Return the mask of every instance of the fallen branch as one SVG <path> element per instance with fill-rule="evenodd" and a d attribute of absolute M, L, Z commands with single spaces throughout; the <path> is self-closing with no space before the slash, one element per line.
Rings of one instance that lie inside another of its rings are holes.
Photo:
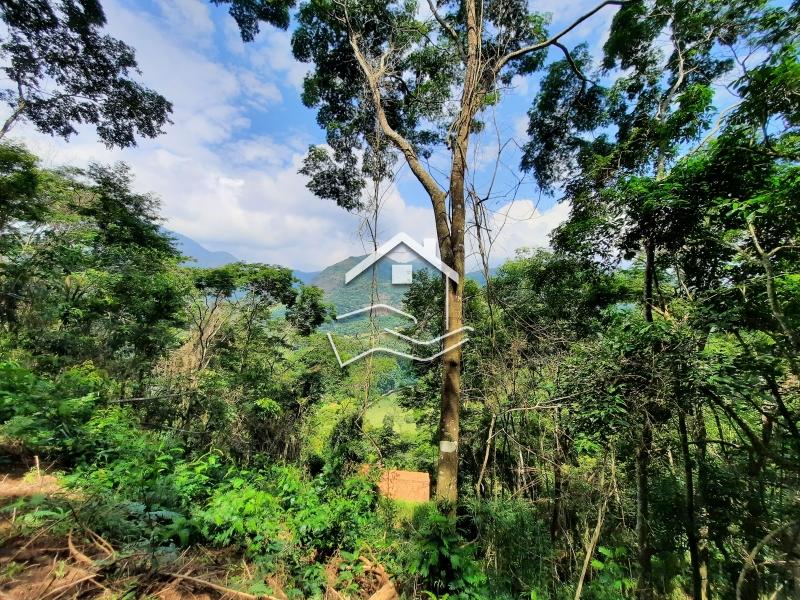
<path fill-rule="evenodd" d="M 86 581 L 94 579 L 97 575 L 95 574 L 89 574 L 65 585 L 54 589 L 49 592 L 40 598 L 44 600 L 51 597 L 56 598 L 63 594 L 63 593 L 76 586 Z"/>
<path fill-rule="evenodd" d="M 259 598 L 264 598 L 267 600 L 279 600 L 278 598 L 271 596 L 258 596 L 230 588 L 201 579 L 176 573 L 169 572 L 165 575 L 184 580 L 213 589 L 224 594 L 232 595 L 239 598 L 243 598 L 249 600 L 259 600 Z"/>
<path fill-rule="evenodd" d="M 374 594 L 370 596 L 369 600 L 397 600 L 399 597 L 397 593 L 396 589 L 391 580 L 382 587 Z"/>
<path fill-rule="evenodd" d="M 92 530 L 88 530 L 89 534 L 93 537 L 95 541 L 95 545 L 99 546 L 103 550 L 108 553 L 108 558 L 112 558 L 116 553 L 116 552 L 112 545 L 108 542 L 101 536 Z"/>
<path fill-rule="evenodd" d="M 67 540 L 69 551 L 76 561 L 84 564 L 91 567 L 95 567 L 94 561 L 82 552 L 76 548 L 72 540 L 72 531 L 70 531 Z"/>

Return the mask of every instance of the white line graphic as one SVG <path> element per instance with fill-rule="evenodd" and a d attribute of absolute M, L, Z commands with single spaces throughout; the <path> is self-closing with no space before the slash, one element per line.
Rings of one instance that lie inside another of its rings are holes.
<path fill-rule="evenodd" d="M 411 320 L 416 324 L 418 322 L 415 317 L 396 308 L 386 304 L 375 304 L 359 309 L 357 309 L 336 317 L 336 320 L 340 320 L 359 314 L 367 312 L 373 312 L 374 309 L 378 308 L 382 308 L 403 316 Z"/>
<path fill-rule="evenodd" d="M 383 330 L 388 333 L 395 336 L 417 345 L 431 345 L 437 343 L 442 340 L 452 336 L 463 331 L 467 331 L 474 332 L 474 328 L 468 326 L 464 326 L 437 337 L 430 340 L 420 340 L 405 335 L 389 328 L 384 328 Z"/>
<path fill-rule="evenodd" d="M 350 283 L 381 260 L 385 258 L 399 264 L 392 264 L 392 285 L 406 285 L 412 283 L 413 271 L 418 267 L 411 265 L 405 256 L 410 252 L 442 274 L 445 286 L 461 285 L 461 278 L 456 271 L 441 260 L 438 253 L 438 244 L 436 239 L 426 239 L 422 245 L 405 233 L 400 232 L 380 246 L 345 273 L 345 285 Z M 329 331 L 327 337 L 341 368 L 377 352 L 419 362 L 430 362 L 469 340 L 466 336 L 430 356 L 421 357 L 383 346 L 374 347 L 346 360 L 343 360 Z M 429 340 L 416 339 L 391 328 L 383 328 L 382 332 L 390 335 L 414 346 L 430 347 L 440 343 L 444 347 L 452 337 L 465 332 L 474 332 L 473 328 L 467 325 Z M 416 317 L 390 305 L 381 303 L 350 311 L 334 318 L 338 322 L 348 318 L 381 309 L 408 319 L 416 325 L 419 321 Z M 445 324 L 449 322 L 449 294 L 444 293 L 444 308 Z M 402 250 L 403 258 L 399 258 L 396 252 Z"/>
<path fill-rule="evenodd" d="M 374 353 L 380 352 L 389 354 L 419 362 L 430 362 L 452 349 L 457 347 L 467 342 L 469 338 L 465 338 L 453 345 L 448 347 L 433 355 L 428 357 L 418 357 L 389 348 L 381 347 L 372 348 L 362 353 L 343 362 L 341 359 L 330 332 L 328 332 L 327 336 L 332 347 L 340 367 L 343 368 L 349 364 L 361 359 Z"/>

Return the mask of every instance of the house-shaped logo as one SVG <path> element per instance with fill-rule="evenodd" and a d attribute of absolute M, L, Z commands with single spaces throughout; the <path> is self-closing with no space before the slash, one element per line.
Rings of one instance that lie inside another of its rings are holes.
<path fill-rule="evenodd" d="M 436 240 L 425 240 L 424 244 L 420 244 L 409 235 L 401 231 L 345 273 L 345 285 L 349 284 L 382 259 L 388 257 L 395 263 L 391 265 L 391 286 L 410 285 L 414 279 L 414 258 L 417 258 L 441 273 L 445 277 L 456 284 L 460 283 L 457 272 L 442 261 L 438 256 Z M 464 337 L 456 343 L 444 348 L 431 356 L 421 356 L 381 346 L 371 348 L 347 360 L 343 360 L 330 332 L 327 335 L 338 362 L 342 368 L 373 353 L 380 352 L 416 361 L 429 362 L 453 348 L 466 342 L 468 338 Z M 371 302 L 363 307 L 338 316 L 336 320 L 342 320 L 364 313 L 373 313 L 379 311 L 387 311 L 405 318 L 417 324 L 416 317 L 388 304 Z M 427 347 L 441 342 L 446 346 L 444 340 L 464 331 L 472 331 L 472 328 L 465 326 L 430 340 L 419 340 L 405 335 L 393 329 L 384 328 L 383 332 L 415 346 Z M 444 323 L 448 323 L 449 311 L 448 294 L 444 293 Z"/>

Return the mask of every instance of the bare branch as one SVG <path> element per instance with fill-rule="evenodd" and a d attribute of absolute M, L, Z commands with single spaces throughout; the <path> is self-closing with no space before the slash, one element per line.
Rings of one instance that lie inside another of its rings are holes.
<path fill-rule="evenodd" d="M 495 68 L 495 72 L 499 72 L 509 61 L 514 60 L 532 52 L 546 48 L 555 44 L 562 37 L 574 29 L 583 22 L 598 12 L 606 6 L 611 5 L 623 6 L 631 1 L 629 0 L 605 0 L 591 10 L 580 17 L 560 32 L 547 40 L 520 48 L 507 54 L 499 60 Z"/>
<path fill-rule="evenodd" d="M 444 19 L 438 12 L 432 0 L 427 0 L 428 4 L 433 16 L 439 24 L 454 42 L 459 53 L 462 58 L 465 58 L 465 54 L 464 49 L 456 31 Z"/>
<path fill-rule="evenodd" d="M 569 65 L 578 78 L 582 80 L 585 83 L 595 83 L 586 77 L 582 72 L 579 67 L 575 62 L 569 50 L 565 45 L 557 41 L 552 44 L 561 50 L 562 50 Z"/>
<path fill-rule="evenodd" d="M 392 127 L 389 123 L 384 110 L 379 83 L 386 69 L 386 59 L 391 49 L 381 56 L 378 71 L 372 68 L 360 48 L 355 33 L 350 29 L 348 33 L 350 43 L 357 61 L 364 75 L 369 88 L 378 123 L 386 136 L 403 154 L 411 170 L 428 194 L 431 199 L 434 211 L 437 234 L 440 244 L 450 236 L 445 203 L 446 194 L 423 166 L 413 147 L 409 141 Z"/>

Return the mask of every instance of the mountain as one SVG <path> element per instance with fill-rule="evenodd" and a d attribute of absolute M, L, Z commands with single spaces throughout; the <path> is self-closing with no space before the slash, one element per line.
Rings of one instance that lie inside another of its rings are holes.
<path fill-rule="evenodd" d="M 475 281 L 482 286 L 486 285 L 486 278 L 482 270 L 477 270 L 466 273 L 466 278 L 470 279 Z M 489 276 L 493 278 L 497 274 L 498 267 L 490 267 L 489 272 Z"/>
<path fill-rule="evenodd" d="M 303 284 L 312 284 L 316 277 L 320 275 L 320 271 L 309 272 L 297 270 L 293 270 L 293 275 Z"/>
<path fill-rule="evenodd" d="M 182 264 L 186 266 L 209 268 L 217 267 L 236 262 L 239 260 L 233 255 L 224 251 L 212 251 L 207 249 L 191 238 L 179 233 L 165 229 L 163 231 L 173 239 L 173 244 L 181 254 L 193 260 L 188 260 Z"/>
<path fill-rule="evenodd" d="M 326 300 L 335 306 L 339 314 L 361 308 L 370 303 L 372 288 L 372 271 L 369 269 L 349 283 L 345 285 L 345 273 L 362 260 L 365 256 L 352 256 L 326 268 L 317 275 L 311 282 L 325 291 Z M 386 257 L 377 262 L 375 266 L 376 289 L 378 297 L 377 303 L 383 303 L 399 308 L 402 304 L 402 298 L 408 289 L 409 285 L 392 285 L 391 280 L 391 266 L 396 263 L 391 259 Z M 422 260 L 416 259 L 402 264 L 411 264 L 414 272 L 424 268 L 432 268 Z"/>
<path fill-rule="evenodd" d="M 371 278 L 369 273 L 365 273 L 345 287 L 344 276 L 347 271 L 361 261 L 365 256 L 352 256 L 327 267 L 321 271 L 308 271 L 294 270 L 293 274 L 302 284 L 318 286 L 326 292 L 326 300 L 336 305 L 339 311 L 343 312 L 363 306 L 363 299 L 370 299 Z M 217 267 L 240 261 L 237 257 L 226 251 L 211 251 L 190 237 L 164 228 L 162 231 L 173 238 L 173 244 L 181 254 L 193 260 L 187 260 L 183 265 L 206 268 Z M 399 306 L 408 286 L 391 284 L 391 265 L 396 263 L 387 257 L 377 263 L 377 274 L 378 292 L 381 302 L 395 306 Z M 465 276 L 485 286 L 485 280 L 482 271 L 474 271 Z M 414 271 L 425 268 L 432 270 L 431 265 L 419 259 L 411 261 Z M 492 268 L 489 275 L 494 275 L 497 268 Z"/>

